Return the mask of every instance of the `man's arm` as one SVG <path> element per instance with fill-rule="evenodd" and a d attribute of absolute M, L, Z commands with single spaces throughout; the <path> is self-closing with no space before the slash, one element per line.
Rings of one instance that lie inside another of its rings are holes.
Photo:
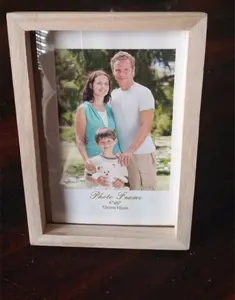
<path fill-rule="evenodd" d="M 132 144 L 130 146 L 127 151 L 120 156 L 119 160 L 122 166 L 123 165 L 127 165 L 129 164 L 131 155 L 137 150 L 144 141 L 147 136 L 151 133 L 152 124 L 154 117 L 154 109 L 148 109 L 150 110 L 146 110 L 140 111 L 140 129 Z"/>

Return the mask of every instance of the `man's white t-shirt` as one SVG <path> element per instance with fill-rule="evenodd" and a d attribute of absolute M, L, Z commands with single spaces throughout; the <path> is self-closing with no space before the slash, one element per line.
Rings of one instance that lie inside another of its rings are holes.
<path fill-rule="evenodd" d="M 133 142 L 137 135 L 140 128 L 140 112 L 145 110 L 154 109 L 155 107 L 155 103 L 154 98 L 151 91 L 146 87 L 135 82 L 128 90 L 122 90 L 119 88 L 112 91 L 111 96 L 112 98 L 111 103 L 111 107 L 114 115 L 117 131 L 118 139 L 122 152 L 125 152 Z M 146 154 L 151 153 L 155 151 L 155 147 L 151 137 L 149 134 L 145 139 L 138 149 L 133 154 Z"/>

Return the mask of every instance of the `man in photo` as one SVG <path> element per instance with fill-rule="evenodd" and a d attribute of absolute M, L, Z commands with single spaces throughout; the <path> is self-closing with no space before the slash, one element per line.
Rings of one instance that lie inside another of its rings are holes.
<path fill-rule="evenodd" d="M 122 152 L 119 157 L 120 164 L 127 166 L 129 183 L 131 190 L 156 190 L 156 167 L 155 146 L 151 137 L 152 124 L 154 117 L 155 102 L 151 91 L 146 87 L 134 81 L 135 69 L 135 58 L 127 52 L 122 51 L 115 54 L 111 60 L 111 67 L 113 75 L 119 86 L 119 88 L 112 91 L 111 96 L 112 97 L 111 106 L 115 120 L 119 144 Z"/>

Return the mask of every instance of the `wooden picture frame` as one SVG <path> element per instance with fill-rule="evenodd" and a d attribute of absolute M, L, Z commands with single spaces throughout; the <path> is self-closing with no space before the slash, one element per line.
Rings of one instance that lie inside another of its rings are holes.
<path fill-rule="evenodd" d="M 82 247 L 126 248 L 141 249 L 189 250 L 190 242 L 194 191 L 200 109 L 207 23 L 206 13 L 196 12 L 191 13 L 183 12 L 176 13 L 138 12 L 18 12 L 7 13 L 7 22 L 16 110 L 23 177 L 28 225 L 30 242 L 33 245 Z M 78 31 L 158 31 L 185 31 L 187 36 L 186 46 L 187 56 L 187 63 L 183 80 L 184 100 L 183 98 L 184 110 L 182 124 L 180 175 L 178 187 L 178 197 L 177 218 L 175 226 L 139 226 L 62 224 L 49 222 L 46 210 L 44 180 L 42 176 L 43 163 L 40 151 L 39 130 L 40 125 L 38 121 L 30 38 L 30 32 L 35 30 Z"/>

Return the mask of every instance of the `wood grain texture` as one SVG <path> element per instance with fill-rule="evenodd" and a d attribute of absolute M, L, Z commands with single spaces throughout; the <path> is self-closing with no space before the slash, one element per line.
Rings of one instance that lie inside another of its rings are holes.
<path fill-rule="evenodd" d="M 203 76 L 205 49 L 206 34 L 207 22 L 207 18 L 203 17 L 189 33 L 188 42 L 188 51 L 186 77 L 186 82 L 184 106 L 183 134 L 181 160 L 181 171 L 180 186 L 178 210 L 178 216 L 176 230 L 178 240 L 184 242 L 182 243 L 189 247 L 191 227 L 194 192 L 196 169 L 198 138 L 199 130 L 196 130 L 199 126 L 201 102 L 201 96 Z"/>
<path fill-rule="evenodd" d="M 35 237 L 42 233 L 46 223 L 41 174 L 41 163 L 39 147 L 38 129 L 34 83 L 31 53 L 30 49 L 29 32 L 24 32 L 12 18 L 8 23 L 9 43 L 11 54 L 11 62 L 15 101 L 20 150 L 21 161 L 23 170 L 24 170 L 23 175 L 26 205 L 29 227 L 30 240 L 34 241 Z"/>
<path fill-rule="evenodd" d="M 119 30 L 117 31 L 128 30 L 189 30 L 195 26 L 195 24 L 205 17 L 205 13 L 197 12 L 186 13 L 182 12 L 173 13 L 169 12 L 163 12 L 159 13 L 153 12 L 145 12 L 144 14 L 140 12 L 88 12 L 68 12 L 64 13 L 58 12 L 30 12 L 20 13 L 10 13 L 6 16 L 10 19 L 14 19 L 20 27 L 25 30 L 96 30 L 107 30 L 107 28 L 112 31 Z M 165 22 L 168 18 L 170 22 Z"/>
<path fill-rule="evenodd" d="M 11 0 L 1 3 L 0 22 L 0 58 L 1 70 L 5 76 L 1 76 L 0 123 L 0 164 L 1 168 L 0 181 L 1 225 L 2 233 L 0 238 L 1 248 L 1 284 L 0 293 L 3 300 L 29 300 L 90 299 L 135 300 L 150 299 L 231 300 L 235 298 L 234 287 L 234 229 L 233 168 L 232 163 L 234 153 L 233 149 L 234 125 L 233 121 L 234 105 L 234 1 L 198 1 L 174 0 L 153 2 L 125 1 L 102 1 L 102 3 L 87 1 L 72 2 L 42 1 L 33 3 L 27 0 L 17 2 Z M 15 119 L 8 44 L 7 42 L 5 13 L 10 11 L 59 10 L 88 10 L 107 11 L 112 8 L 122 11 L 136 10 L 141 11 L 169 10 L 174 11 L 203 11 L 208 13 L 208 32 L 201 112 L 195 193 L 193 212 L 192 235 L 190 250 L 185 252 L 163 251 L 85 249 L 29 246 L 21 168 L 19 160 L 19 150 Z"/>

